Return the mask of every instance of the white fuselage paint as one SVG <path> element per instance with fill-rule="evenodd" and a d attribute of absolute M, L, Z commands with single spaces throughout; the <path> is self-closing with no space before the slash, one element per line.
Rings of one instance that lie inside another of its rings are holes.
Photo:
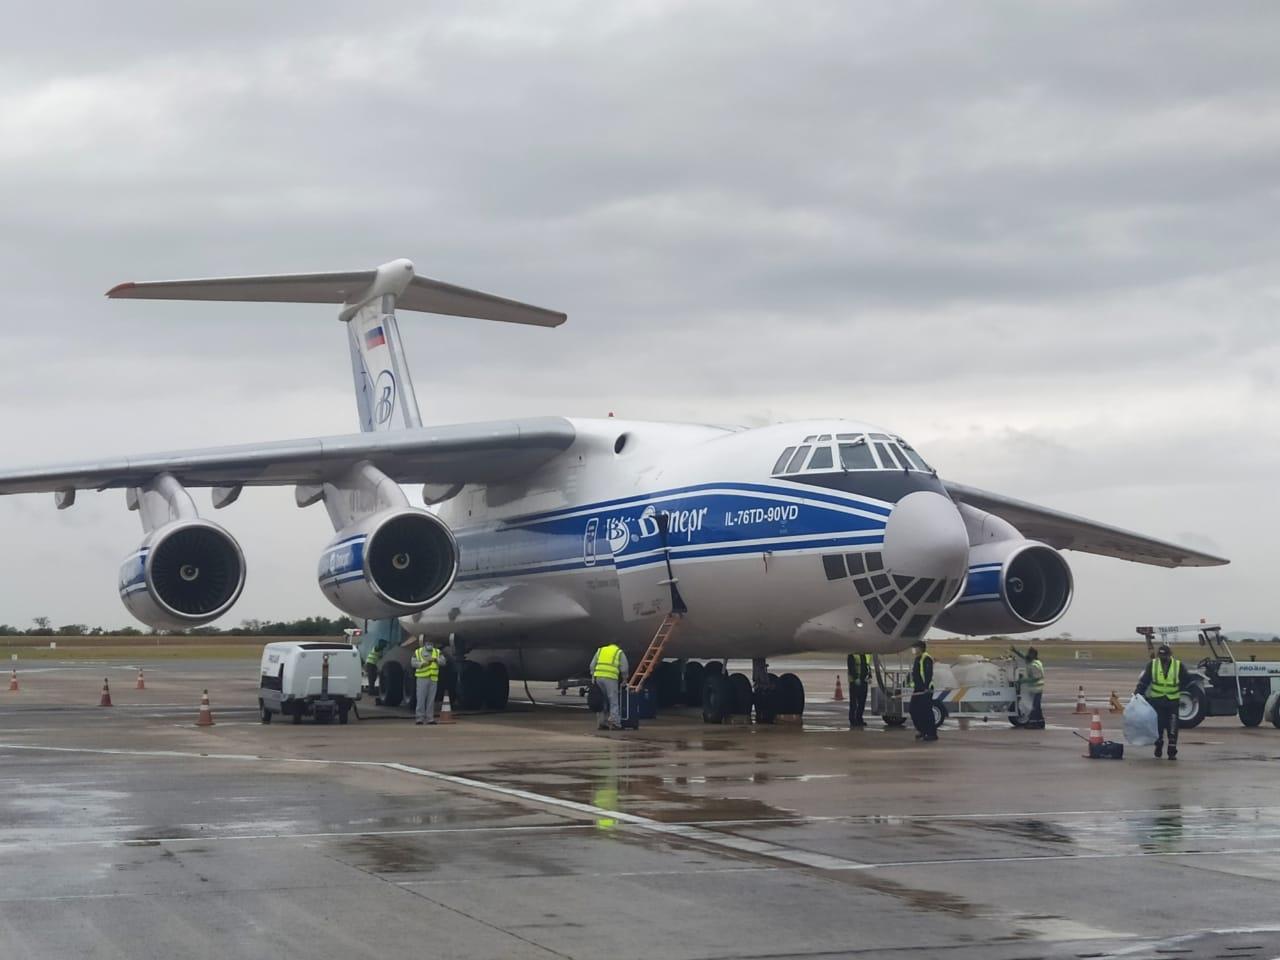
<path fill-rule="evenodd" d="M 877 428 L 847 421 L 802 422 L 750 429 L 608 420 L 573 420 L 577 438 L 570 448 L 518 483 L 470 485 L 433 510 L 451 527 L 459 543 L 460 569 L 456 586 L 440 603 L 401 622 L 408 632 L 459 636 L 476 660 L 502 659 L 517 677 L 554 680 L 585 668 L 584 652 L 611 640 L 623 646 L 635 661 L 672 605 L 660 519 L 665 515 L 671 571 L 689 611 L 664 655 L 707 659 L 777 656 L 819 647 L 876 652 L 901 650 L 938 614 L 963 578 L 966 554 L 956 557 L 953 541 L 940 569 L 928 556 L 930 529 L 911 540 L 911 551 L 895 558 L 884 542 L 890 516 L 903 496 L 940 497 L 954 511 L 936 476 L 921 470 L 842 471 L 834 443 L 834 472 L 770 476 L 783 449 L 798 447 L 807 436 L 883 433 Z M 827 567 L 857 553 L 885 567 L 865 572 L 863 590 L 875 575 L 876 588 L 901 601 L 889 627 L 876 623 L 891 611 L 870 609 L 850 575 L 831 576 Z M 921 577 L 930 579 L 914 599 L 892 592 Z M 957 515 L 946 536 L 964 531 Z"/>

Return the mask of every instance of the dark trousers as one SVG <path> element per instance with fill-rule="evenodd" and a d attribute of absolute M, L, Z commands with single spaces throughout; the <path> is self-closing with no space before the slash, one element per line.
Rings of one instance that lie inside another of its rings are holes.
<path fill-rule="evenodd" d="M 1044 719 L 1042 711 L 1042 703 L 1043 691 L 1033 693 L 1032 698 L 1032 705 L 1028 721 L 1029 725 L 1036 725 L 1043 727 L 1044 723 Z"/>
<path fill-rule="evenodd" d="M 911 697 L 909 711 L 913 726 L 922 737 L 929 738 L 936 737 L 936 727 L 934 723 L 934 717 L 932 701 L 932 691 L 925 691 Z"/>
<path fill-rule="evenodd" d="M 378 666 L 374 664 L 366 664 L 365 667 L 366 672 L 368 689 L 371 694 L 374 691 L 377 683 L 379 672 Z"/>
<path fill-rule="evenodd" d="M 849 722 L 851 726 L 860 726 L 864 724 L 863 717 L 869 689 L 868 684 L 864 683 L 856 684 L 851 683 L 849 690 Z"/>
<path fill-rule="evenodd" d="M 1176 752 L 1178 740 L 1178 715 L 1179 701 L 1165 698 L 1157 698 L 1149 701 L 1157 715 L 1158 729 L 1157 748 L 1162 744 L 1167 734 L 1170 753 Z"/>

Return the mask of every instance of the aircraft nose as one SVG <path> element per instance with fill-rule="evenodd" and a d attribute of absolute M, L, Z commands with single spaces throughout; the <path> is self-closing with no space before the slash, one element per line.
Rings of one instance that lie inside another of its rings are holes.
<path fill-rule="evenodd" d="M 969 549 L 968 536 L 964 523 L 954 503 L 943 495 L 930 491 L 915 491 L 902 498 L 893 509 L 885 526 L 884 559 L 888 573 L 936 579 L 958 580 L 966 574 Z"/>

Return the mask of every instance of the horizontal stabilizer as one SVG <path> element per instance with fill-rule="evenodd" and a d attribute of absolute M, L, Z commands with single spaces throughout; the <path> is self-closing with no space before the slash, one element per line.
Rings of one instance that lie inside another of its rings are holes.
<path fill-rule="evenodd" d="M 566 314 L 413 274 L 413 265 L 402 259 L 377 269 L 345 272 L 234 277 L 164 281 L 126 282 L 113 287 L 106 295 L 116 299 L 141 299 L 344 304 L 350 306 L 362 304 L 383 293 L 395 293 L 397 309 L 549 327 L 560 326 L 566 319 Z M 392 273 L 401 275 L 394 281 L 395 289 L 382 287 Z M 402 277 L 407 273 L 410 278 L 406 284 Z"/>

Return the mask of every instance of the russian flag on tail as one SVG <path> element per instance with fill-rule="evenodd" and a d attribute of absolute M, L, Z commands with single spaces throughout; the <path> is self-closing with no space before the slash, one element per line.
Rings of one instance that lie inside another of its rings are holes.
<path fill-rule="evenodd" d="M 369 330 L 365 335 L 365 339 L 366 349 L 371 349 L 386 344 L 383 327 L 380 325 Z"/>

